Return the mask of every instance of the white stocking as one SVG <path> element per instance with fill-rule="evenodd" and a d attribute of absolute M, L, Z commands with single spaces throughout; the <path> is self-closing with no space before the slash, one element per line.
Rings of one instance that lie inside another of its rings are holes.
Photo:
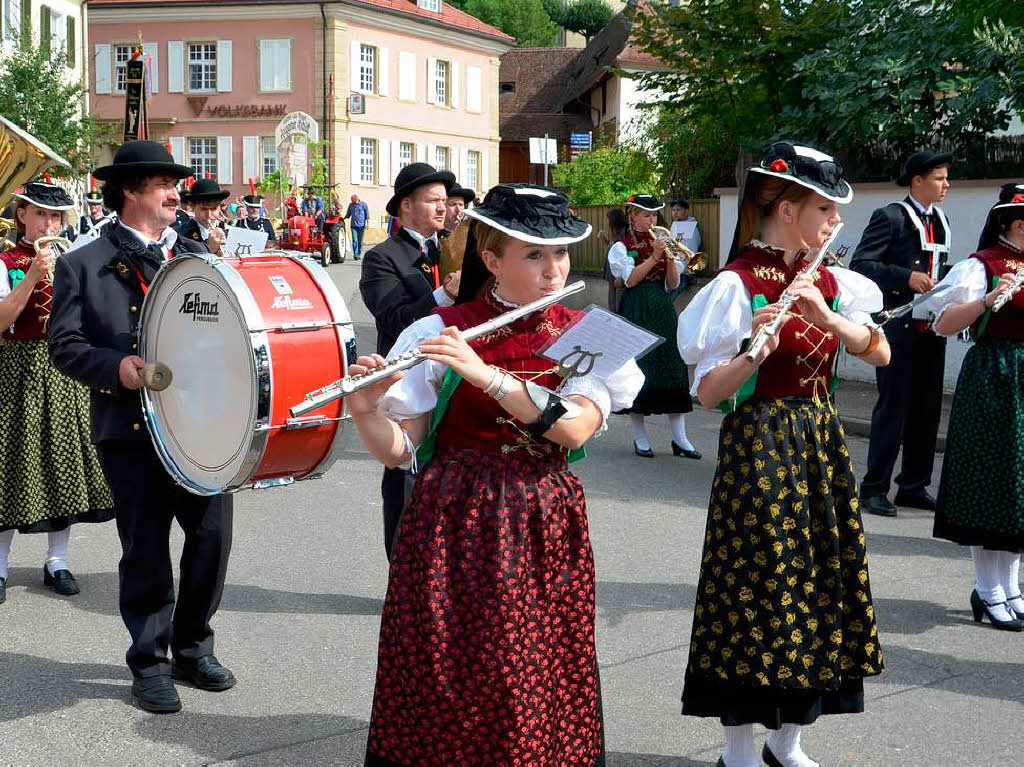
<path fill-rule="evenodd" d="M 1000 562 L 1001 582 L 1010 607 L 1017 612 L 1024 612 L 1024 598 L 1022 598 L 1019 580 L 1019 573 L 1021 557 L 1020 553 L 1000 552 Z"/>
<path fill-rule="evenodd" d="M 1006 600 L 1006 593 L 1002 584 L 1005 577 L 1001 570 L 1001 552 L 987 550 L 979 546 L 972 546 L 971 548 L 976 574 L 976 590 L 981 599 L 989 605 L 988 609 L 997 620 L 1006 621 L 1013 618 L 1004 604 Z"/>
<path fill-rule="evenodd" d="M 726 767 L 759 767 L 760 760 L 755 748 L 752 723 L 734 726 L 724 726 L 725 742 L 722 757 Z"/>
<path fill-rule="evenodd" d="M 630 414 L 630 422 L 632 427 L 634 439 L 637 445 L 640 450 L 647 450 L 651 449 L 651 445 L 645 424 L 645 419 L 643 415 L 635 414 Z"/>
<path fill-rule="evenodd" d="M 800 744 L 803 726 L 794 724 L 783 724 L 781 728 L 772 732 L 768 737 L 767 744 L 773 755 L 786 767 L 820 767 L 817 763 L 808 757 L 803 751 Z"/>
<path fill-rule="evenodd" d="M 70 527 L 63 530 L 48 533 L 48 547 L 45 565 L 49 573 L 52 575 L 57 571 L 63 569 L 68 569 L 67 558 L 68 543 L 70 535 Z"/>
<path fill-rule="evenodd" d="M 8 578 L 8 567 L 9 555 L 14 535 L 16 530 L 12 529 L 0 532 L 0 578 Z"/>
<path fill-rule="evenodd" d="M 695 448 L 688 439 L 686 432 L 684 415 L 680 414 L 669 414 L 669 419 L 673 434 L 673 439 L 677 445 L 685 450 L 692 450 Z"/>

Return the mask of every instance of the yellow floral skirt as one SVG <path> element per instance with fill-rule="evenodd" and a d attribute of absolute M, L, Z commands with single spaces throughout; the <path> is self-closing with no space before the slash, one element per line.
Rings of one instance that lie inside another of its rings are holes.
<path fill-rule="evenodd" d="M 820 715 L 863 711 L 863 677 L 880 674 L 883 666 L 869 582 L 864 532 L 859 511 L 853 467 L 835 407 L 803 399 L 750 400 L 722 420 L 717 468 L 711 495 L 683 694 L 683 714 L 719 717 L 726 726 L 756 722 L 775 729 L 784 723 L 809 724 Z"/>

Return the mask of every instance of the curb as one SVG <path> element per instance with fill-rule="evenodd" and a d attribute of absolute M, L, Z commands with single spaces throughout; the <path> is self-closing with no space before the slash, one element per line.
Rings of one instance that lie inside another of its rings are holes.
<path fill-rule="evenodd" d="M 847 435 L 851 435 L 869 438 L 871 431 L 871 420 L 852 416 L 840 415 L 840 417 L 844 430 Z M 946 435 L 940 433 L 937 438 L 936 445 L 936 452 L 940 453 L 944 453 L 945 449 Z"/>

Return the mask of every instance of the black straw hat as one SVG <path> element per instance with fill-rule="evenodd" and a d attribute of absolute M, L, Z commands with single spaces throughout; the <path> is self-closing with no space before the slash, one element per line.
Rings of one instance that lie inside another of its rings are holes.
<path fill-rule="evenodd" d="M 656 212 L 662 210 L 665 204 L 655 196 L 650 194 L 636 194 L 628 196 L 624 204 L 625 207 L 634 207 L 649 212 Z"/>
<path fill-rule="evenodd" d="M 404 167 L 397 175 L 394 187 L 394 193 L 386 206 L 386 211 L 393 216 L 397 215 L 401 201 L 413 193 L 415 189 L 426 184 L 443 183 L 448 194 L 456 184 L 455 175 L 447 171 L 438 171 L 432 166 L 426 163 L 413 163 Z"/>
<path fill-rule="evenodd" d="M 26 183 L 20 192 L 16 191 L 11 196 L 30 203 L 44 209 L 60 211 L 66 211 L 74 208 L 74 203 L 72 199 L 64 189 L 49 181 L 48 176 L 46 180 Z"/>
<path fill-rule="evenodd" d="M 215 180 L 203 178 L 197 181 L 192 185 L 191 189 L 179 196 L 183 202 L 218 202 L 223 200 L 230 196 L 230 190 L 223 190 Z"/>
<path fill-rule="evenodd" d="M 783 179 L 805 187 L 837 203 L 849 203 L 853 197 L 852 186 L 846 181 L 842 165 L 831 156 L 812 148 L 785 141 L 780 141 L 771 145 L 765 152 L 759 165 L 748 169 L 748 177 L 751 173 Z"/>
<path fill-rule="evenodd" d="M 913 177 L 926 174 L 935 168 L 952 164 L 954 157 L 952 153 L 943 153 L 939 154 L 926 150 L 911 155 L 905 162 L 903 171 L 897 180 L 897 186 L 908 187 Z"/>
<path fill-rule="evenodd" d="M 105 181 L 120 178 L 126 175 L 153 175 L 161 173 L 178 178 L 185 178 L 193 175 L 193 169 L 175 162 L 173 157 L 165 146 L 153 141 L 138 140 L 127 142 L 116 150 L 111 164 L 97 168 L 93 173 L 94 178 Z"/>

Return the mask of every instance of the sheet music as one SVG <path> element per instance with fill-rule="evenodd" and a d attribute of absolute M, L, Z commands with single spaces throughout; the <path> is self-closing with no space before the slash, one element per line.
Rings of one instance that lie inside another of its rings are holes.
<path fill-rule="evenodd" d="M 696 220 L 688 221 L 676 221 L 672 223 L 670 231 L 675 238 L 684 240 L 692 238 L 696 230 L 698 223 Z"/>
<path fill-rule="evenodd" d="M 264 250 L 269 236 L 265 230 L 251 230 L 237 226 L 228 227 L 226 243 L 223 250 L 223 255 L 243 257 L 259 253 Z"/>
<path fill-rule="evenodd" d="M 543 356 L 556 362 L 567 358 L 570 366 L 580 351 L 591 354 L 601 353 L 596 359 L 590 374 L 601 380 L 608 378 L 631 358 L 639 358 L 666 340 L 601 307 L 592 304 L 581 319 L 564 332 L 550 345 L 541 352 Z"/>

